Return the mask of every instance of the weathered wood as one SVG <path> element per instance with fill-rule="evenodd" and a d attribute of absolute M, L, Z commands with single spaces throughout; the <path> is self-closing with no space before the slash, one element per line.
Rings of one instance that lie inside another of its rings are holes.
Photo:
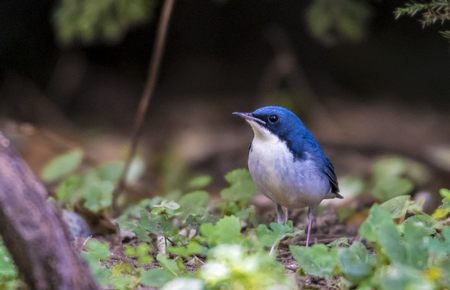
<path fill-rule="evenodd" d="M 79 256 L 71 246 L 68 235 L 54 207 L 46 201 L 46 192 L 43 186 L 33 174 L 23 160 L 18 156 L 7 138 L 0 133 L 0 233 L 17 266 L 25 281 L 33 289 L 39 290 L 62 289 L 78 289 L 89 290 L 98 288 L 87 267 L 81 260 Z"/>

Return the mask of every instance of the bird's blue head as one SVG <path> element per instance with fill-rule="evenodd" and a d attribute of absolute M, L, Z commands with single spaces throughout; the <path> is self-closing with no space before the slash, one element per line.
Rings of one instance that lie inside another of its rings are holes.
<path fill-rule="evenodd" d="M 278 138 L 289 143 L 298 138 L 302 138 L 307 131 L 307 130 L 299 118 L 291 111 L 285 108 L 277 106 L 267 106 L 258 109 L 253 112 L 249 113 L 235 112 L 234 114 L 243 118 L 250 124 L 255 134 L 255 137 L 264 139 L 269 138 L 271 134 L 278 136 Z"/>

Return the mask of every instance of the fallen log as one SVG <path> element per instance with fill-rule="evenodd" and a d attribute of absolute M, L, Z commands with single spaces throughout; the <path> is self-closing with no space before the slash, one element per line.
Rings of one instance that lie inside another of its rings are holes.
<path fill-rule="evenodd" d="M 45 189 L 12 147 L 9 140 L 0 131 L 0 234 L 24 280 L 31 289 L 42 290 L 62 289 L 66 290 L 77 289 L 89 290 L 98 288 L 86 265 L 80 259 L 79 255 L 71 246 L 68 234 L 54 206 L 46 201 L 46 193 Z"/>

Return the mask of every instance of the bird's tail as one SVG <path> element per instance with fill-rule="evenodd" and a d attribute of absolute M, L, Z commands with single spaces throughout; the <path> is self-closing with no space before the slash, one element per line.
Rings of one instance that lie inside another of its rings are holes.
<path fill-rule="evenodd" d="M 344 197 L 337 191 L 333 192 L 329 192 L 327 196 L 326 195 L 325 199 L 335 199 L 333 198 L 343 199 Z"/>

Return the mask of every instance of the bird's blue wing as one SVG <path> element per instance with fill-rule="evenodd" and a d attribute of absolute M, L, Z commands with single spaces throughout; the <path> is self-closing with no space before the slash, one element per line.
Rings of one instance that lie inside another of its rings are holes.
<path fill-rule="evenodd" d="M 337 179 L 333 165 L 327 157 L 320 146 L 311 134 L 307 132 L 304 138 L 303 151 L 309 152 L 316 160 L 320 164 L 324 174 L 325 174 L 329 181 L 331 190 L 330 198 L 343 198 L 339 193 L 339 187 Z"/>
<path fill-rule="evenodd" d="M 326 165 L 324 168 L 324 172 L 325 174 L 328 178 L 330 183 L 331 189 L 331 191 L 334 195 L 334 197 L 339 198 L 343 198 L 339 193 L 339 187 L 333 164 L 326 158 Z"/>

